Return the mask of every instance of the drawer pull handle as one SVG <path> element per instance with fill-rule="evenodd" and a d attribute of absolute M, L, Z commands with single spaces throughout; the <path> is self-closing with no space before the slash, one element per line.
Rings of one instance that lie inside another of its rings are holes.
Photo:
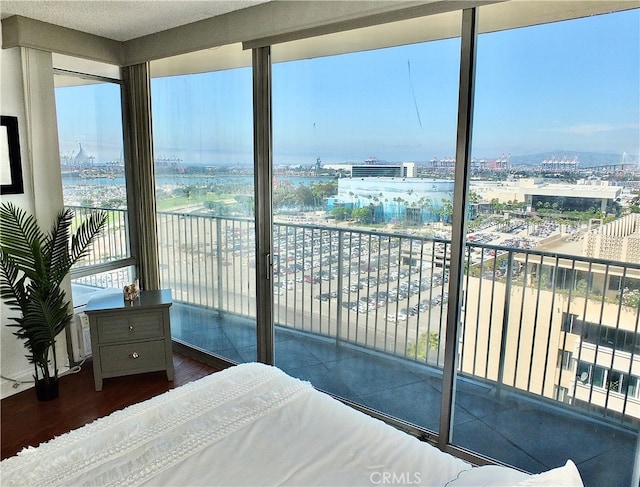
<path fill-rule="evenodd" d="M 134 327 L 133 325 L 129 325 L 129 331 L 132 332 L 133 332 L 134 328 Z"/>
<path fill-rule="evenodd" d="M 136 352 L 134 352 L 130 354 L 129 357 L 133 359 L 137 359 L 139 358 L 139 354 Z"/>

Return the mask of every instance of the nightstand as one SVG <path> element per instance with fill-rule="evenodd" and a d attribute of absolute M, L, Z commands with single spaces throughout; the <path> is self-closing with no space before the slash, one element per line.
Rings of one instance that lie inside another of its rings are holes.
<path fill-rule="evenodd" d="M 140 291 L 139 299 L 132 302 L 126 302 L 122 292 L 91 297 L 84 311 L 89 318 L 95 386 L 97 392 L 102 390 L 103 379 L 107 378 L 155 371 L 166 370 L 167 380 L 172 381 L 174 377 L 169 309 L 172 304 L 171 289 L 153 291 Z"/>

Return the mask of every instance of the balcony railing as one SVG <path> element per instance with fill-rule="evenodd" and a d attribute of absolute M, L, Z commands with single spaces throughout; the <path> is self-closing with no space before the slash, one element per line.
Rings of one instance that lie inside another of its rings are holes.
<path fill-rule="evenodd" d="M 516 248 L 512 247 L 467 243 L 459 340 L 458 374 L 493 384 L 497 390 L 513 390 L 626 425 L 640 421 L 640 265 Z M 276 325 L 320 335 L 436 368 L 443 367 L 450 240 L 342 227 L 275 223 L 273 237 L 274 314 Z M 247 317 L 255 317 L 255 253 L 254 224 L 252 220 L 165 212 L 157 214 L 162 286 L 172 288 L 174 300 Z M 118 242 L 127 225 L 111 224 L 98 251 L 104 252 L 108 242 Z"/>
<path fill-rule="evenodd" d="M 71 278 L 96 287 L 116 287 L 120 288 L 132 281 L 132 268 L 135 264 L 135 260 L 131 256 L 129 242 L 129 223 L 127 210 L 118 209 L 83 207 L 71 207 L 74 212 L 73 228 L 77 226 L 88 217 L 91 213 L 99 210 L 107 214 L 107 226 L 93 241 L 91 252 L 74 266 L 71 272 Z"/>

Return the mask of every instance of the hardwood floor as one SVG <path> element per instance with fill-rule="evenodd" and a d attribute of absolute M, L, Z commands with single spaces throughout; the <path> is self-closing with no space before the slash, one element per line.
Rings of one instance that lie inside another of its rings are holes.
<path fill-rule="evenodd" d="M 31 388 L 6 398 L 0 401 L 1 434 L 1 459 L 8 458 L 27 446 L 35 446 L 63 433 L 130 405 L 144 400 L 219 370 L 185 355 L 174 352 L 175 378 L 173 382 L 167 381 L 165 372 L 158 372 L 115 378 L 105 379 L 102 392 L 95 392 L 92 365 L 90 361 L 84 364 L 80 372 L 61 377 L 59 384 L 59 397 L 53 401 L 41 402 L 36 399 L 35 390 Z"/>

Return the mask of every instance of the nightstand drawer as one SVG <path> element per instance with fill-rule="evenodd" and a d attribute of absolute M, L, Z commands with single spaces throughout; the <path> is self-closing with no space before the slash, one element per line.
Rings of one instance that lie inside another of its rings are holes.
<path fill-rule="evenodd" d="M 165 350 L 165 342 L 162 340 L 105 346 L 100 349 L 102 372 L 106 374 L 110 374 L 116 372 L 127 372 L 139 370 L 164 369 L 166 363 Z"/>
<path fill-rule="evenodd" d="M 144 312 L 132 312 L 115 316 L 107 315 L 97 317 L 96 321 L 99 340 L 100 344 L 134 340 L 140 340 L 158 338 L 163 338 L 163 311 L 150 312 L 146 311 Z"/>

